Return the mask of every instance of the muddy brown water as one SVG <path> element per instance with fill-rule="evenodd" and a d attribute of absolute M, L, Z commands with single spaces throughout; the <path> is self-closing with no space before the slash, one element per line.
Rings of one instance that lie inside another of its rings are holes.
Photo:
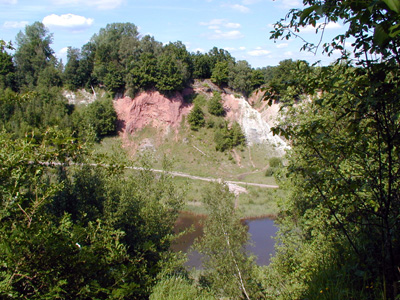
<path fill-rule="evenodd" d="M 256 263 L 259 265 L 268 265 L 270 261 L 270 257 L 274 254 L 274 249 L 275 241 L 273 237 L 275 236 L 278 229 L 273 220 L 268 218 L 261 218 L 257 219 L 253 219 L 243 220 L 243 224 L 247 227 L 250 234 L 250 245 L 246 245 L 246 250 L 251 254 L 257 256 Z M 180 215 L 176 223 L 175 232 L 181 232 L 184 230 L 192 227 L 193 229 L 181 237 L 173 244 L 172 249 L 175 251 L 180 251 L 188 253 L 188 260 L 186 264 L 190 268 L 194 267 L 201 268 L 201 255 L 197 252 L 190 249 L 196 238 L 201 237 L 203 233 L 202 223 L 206 217 L 183 212 Z"/>

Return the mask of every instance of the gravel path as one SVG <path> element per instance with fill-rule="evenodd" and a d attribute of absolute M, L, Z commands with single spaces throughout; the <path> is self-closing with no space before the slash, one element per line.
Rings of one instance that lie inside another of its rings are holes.
<path fill-rule="evenodd" d="M 225 181 L 220 178 L 204 177 L 192 175 L 185 173 L 174 171 L 168 171 L 166 172 L 175 177 L 179 177 L 188 178 L 194 180 L 198 180 L 210 182 L 225 182 L 228 186 L 231 192 L 235 193 L 235 195 L 242 193 L 247 193 L 246 188 L 239 185 L 250 186 L 254 186 L 262 188 L 269 188 L 276 189 L 280 187 L 276 185 L 261 184 L 259 183 L 252 183 L 240 181 Z M 52 163 L 46 162 L 39 162 L 39 164 L 50 166 L 61 165 L 61 163 L 51 162 Z M 139 170 L 147 170 L 142 167 L 125 167 L 126 169 Z M 149 169 L 150 171 L 158 173 L 162 173 L 167 171 L 156 169 Z M 96 167 L 98 166 L 109 167 L 108 165 L 104 164 L 87 164 Z M 71 165 L 78 165 L 80 164 L 71 163 Z"/>

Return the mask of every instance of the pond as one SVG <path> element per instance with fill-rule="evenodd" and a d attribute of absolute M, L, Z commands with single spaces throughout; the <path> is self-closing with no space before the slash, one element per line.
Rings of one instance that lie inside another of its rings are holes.
<path fill-rule="evenodd" d="M 275 225 L 273 220 L 266 218 L 262 218 L 258 219 L 243 220 L 244 226 L 248 226 L 248 231 L 250 234 L 250 241 L 252 245 L 248 245 L 246 249 L 257 257 L 256 262 L 259 265 L 268 265 L 270 260 L 271 255 L 274 255 L 274 248 L 275 240 L 272 238 L 275 236 L 278 229 Z M 203 234 L 202 226 L 202 222 L 205 218 L 204 216 L 200 216 L 188 213 L 181 213 L 176 223 L 175 231 L 179 232 L 192 226 L 194 227 L 194 230 L 179 238 L 171 248 L 175 251 L 179 251 L 188 252 L 195 239 Z M 190 251 L 188 255 L 188 262 L 185 264 L 189 267 L 201 268 L 201 255 L 195 251 Z"/>

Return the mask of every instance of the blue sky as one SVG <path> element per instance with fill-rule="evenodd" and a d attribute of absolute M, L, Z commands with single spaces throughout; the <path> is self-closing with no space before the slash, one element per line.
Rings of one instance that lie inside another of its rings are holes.
<path fill-rule="evenodd" d="M 42 21 L 53 35 L 54 40 L 52 47 L 58 57 L 65 63 L 66 47 L 70 46 L 80 48 L 96 33 L 110 23 L 119 22 L 130 22 L 138 26 L 141 35 L 151 34 L 158 41 L 165 43 L 178 41 L 182 41 L 190 52 L 202 51 L 207 52 L 214 46 L 228 50 L 238 60 L 247 60 L 254 68 L 277 64 L 284 59 L 304 59 L 312 63 L 320 59 L 324 65 L 330 63 L 334 58 L 299 51 L 302 44 L 298 38 L 288 41 L 274 41 L 269 39 L 272 24 L 284 17 L 290 8 L 301 7 L 301 1 L 297 0 L 161 0 L 0 0 L 0 39 L 7 41 L 14 41 L 18 31 L 23 31 L 25 26 L 36 21 Z M 338 24 L 328 24 L 325 35 L 328 38 L 343 31 L 343 27 Z M 301 36 L 307 40 L 316 40 L 315 28 L 305 28 Z"/>

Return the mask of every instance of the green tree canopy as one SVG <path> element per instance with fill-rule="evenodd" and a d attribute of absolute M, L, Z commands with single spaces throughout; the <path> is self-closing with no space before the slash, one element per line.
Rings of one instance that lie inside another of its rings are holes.
<path fill-rule="evenodd" d="M 0 40 L 0 89 L 4 89 L 8 87 L 13 89 L 15 84 L 15 68 L 13 62 L 12 56 L 5 51 L 8 49 L 10 50 L 13 49 L 12 45 L 7 43 L 2 40 Z"/>
<path fill-rule="evenodd" d="M 230 87 L 237 91 L 242 93 L 245 97 L 249 96 L 249 95 L 253 88 L 252 75 L 252 71 L 251 67 L 247 61 L 242 60 L 230 65 L 229 66 L 228 83 Z"/>
<path fill-rule="evenodd" d="M 83 75 L 80 71 L 79 68 L 81 58 L 81 54 L 79 49 L 70 47 L 68 47 L 67 54 L 67 64 L 65 65 L 64 74 L 63 72 L 64 79 L 64 83 L 67 89 L 74 90 L 75 90 L 83 86 L 84 84 L 82 79 Z"/>
<path fill-rule="evenodd" d="M 209 56 L 198 51 L 197 53 L 193 54 L 192 53 L 193 69 L 193 77 L 197 79 L 206 79 L 211 77 L 211 61 Z"/>
<path fill-rule="evenodd" d="M 279 62 L 278 66 L 274 67 L 272 76 L 268 83 L 268 93 L 272 99 L 280 101 L 284 103 L 292 103 L 299 100 L 301 95 L 305 93 L 305 88 L 307 85 L 307 77 L 311 70 L 312 69 L 306 61 L 299 61 L 301 60 L 294 61 L 291 59 L 287 59 Z"/>
<path fill-rule="evenodd" d="M 99 33 L 94 35 L 91 40 L 94 50 L 94 60 L 93 75 L 99 82 L 104 84 L 108 90 L 114 93 L 120 91 L 125 88 L 125 77 L 131 61 L 135 59 L 139 55 L 138 51 L 139 41 L 139 34 L 136 26 L 131 23 L 113 23 L 108 25 L 104 28 L 100 29 Z"/>
<path fill-rule="evenodd" d="M 329 22 L 342 21 L 348 25 L 343 33 L 323 45 L 323 51 L 330 53 L 335 50 L 342 50 L 342 57 L 337 63 L 325 68 L 320 68 L 310 75 L 306 90 L 312 97 L 312 101 L 290 109 L 284 124 L 274 130 L 288 137 L 294 147 L 289 156 L 288 177 L 294 189 L 292 197 L 285 206 L 281 245 L 277 258 L 278 272 L 287 289 L 298 298 L 315 298 L 320 294 L 321 288 L 338 286 L 331 295 L 342 293 L 343 298 L 377 299 L 398 299 L 400 276 L 398 270 L 400 263 L 398 255 L 400 249 L 398 216 L 400 212 L 399 193 L 400 179 L 398 175 L 400 137 L 399 132 L 400 57 L 398 51 L 400 44 L 398 25 L 400 10 L 397 1 L 383 0 L 371 2 L 359 2 L 303 1 L 305 8 L 291 10 L 287 16 L 287 20 L 276 23 L 272 38 L 296 36 L 303 26 L 312 25 L 321 33 Z M 359 67 L 353 65 L 344 47 L 346 38 L 353 38 L 354 61 Z M 306 43 L 303 48 L 315 51 L 319 45 Z M 294 259 L 289 259 L 288 253 L 294 253 Z"/>
<path fill-rule="evenodd" d="M 49 128 L 41 138 L 14 139 L 4 132 L 0 132 L 0 176 L 0 258 L 2 262 L 0 272 L 0 297 L 5 299 L 18 298 L 41 299 L 69 298 L 80 299 L 140 299 L 147 298 L 164 263 L 170 262 L 170 243 L 173 236 L 173 228 L 181 202 L 181 195 L 175 189 L 170 177 L 165 173 L 159 176 L 150 171 L 148 164 L 144 164 L 142 171 L 135 174 L 121 174 L 118 168 L 106 168 L 104 162 L 97 165 L 80 164 L 96 158 L 88 154 L 87 147 L 59 130 Z"/>
<path fill-rule="evenodd" d="M 26 25 L 25 32 L 19 32 L 16 38 L 17 48 L 14 56 L 17 70 L 19 86 L 24 86 L 33 87 L 37 85 L 40 72 L 50 65 L 55 63 L 54 51 L 50 46 L 53 40 L 53 36 L 43 24 L 39 22 L 35 22 L 33 25 Z"/>
<path fill-rule="evenodd" d="M 228 63 L 227 61 L 218 61 L 212 70 L 211 81 L 220 86 L 228 83 L 228 76 L 229 72 Z"/>

